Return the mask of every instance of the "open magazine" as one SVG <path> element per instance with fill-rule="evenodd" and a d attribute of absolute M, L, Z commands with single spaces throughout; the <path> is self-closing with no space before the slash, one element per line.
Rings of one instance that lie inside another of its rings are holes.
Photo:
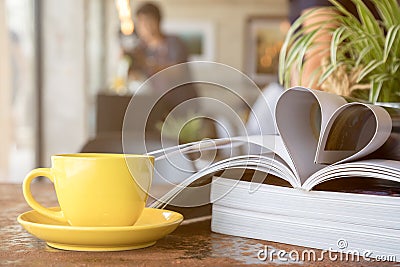
<path fill-rule="evenodd" d="M 156 157 L 156 162 L 171 158 L 207 151 L 221 151 L 227 148 L 234 152 L 219 158 L 212 153 L 213 159 L 203 166 L 191 172 L 166 194 L 153 203 L 151 207 L 162 207 L 169 203 L 179 194 L 184 194 L 186 187 L 199 179 L 227 169 L 251 169 L 278 177 L 288 182 L 292 187 L 310 190 L 317 185 L 329 180 L 350 177 L 377 178 L 400 183 L 400 110 L 387 108 L 365 103 L 356 102 L 337 95 L 301 87 L 294 87 L 283 92 L 276 103 L 275 116 L 275 121 L 263 121 L 258 123 L 267 123 L 277 127 L 279 135 L 248 136 L 202 141 L 161 150 L 150 153 Z M 256 175 L 252 181 L 256 184 L 262 182 Z"/>

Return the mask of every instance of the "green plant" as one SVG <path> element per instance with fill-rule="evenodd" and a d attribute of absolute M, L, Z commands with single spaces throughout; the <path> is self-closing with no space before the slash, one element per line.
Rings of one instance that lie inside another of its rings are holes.
<path fill-rule="evenodd" d="M 395 102 L 400 101 L 400 10 L 398 0 L 371 0 L 380 15 L 381 20 L 377 20 L 362 0 L 351 0 L 357 8 L 358 18 L 349 12 L 337 0 L 329 0 L 333 5 L 330 10 L 336 26 L 332 26 L 332 21 L 311 25 L 307 27 L 302 27 L 303 22 L 315 14 L 317 9 L 313 9 L 300 17 L 292 26 L 289 31 L 280 53 L 279 74 L 280 81 L 286 88 L 290 83 L 291 78 L 296 72 L 301 78 L 308 51 L 318 48 L 321 44 L 315 41 L 321 29 L 328 31 L 332 36 L 328 51 L 318 51 L 327 56 L 322 60 L 321 67 L 313 73 L 310 84 L 316 83 L 324 89 L 332 89 L 337 93 L 344 95 L 355 95 L 353 93 L 367 90 L 369 93 L 363 96 L 371 102 Z"/>
<path fill-rule="evenodd" d="M 163 122 L 159 122 L 156 124 L 156 128 L 161 131 L 161 134 L 166 137 L 172 139 L 178 139 L 180 143 L 188 143 L 201 140 L 204 136 L 203 126 L 202 123 L 202 118 L 197 116 L 194 112 L 188 112 L 185 116 L 181 117 L 176 117 L 170 116 Z"/>

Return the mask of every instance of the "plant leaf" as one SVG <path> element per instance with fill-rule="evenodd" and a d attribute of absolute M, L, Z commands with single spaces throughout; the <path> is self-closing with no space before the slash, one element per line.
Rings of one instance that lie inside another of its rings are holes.
<path fill-rule="evenodd" d="M 387 33 L 386 38 L 383 55 L 383 61 L 386 62 L 388 58 L 394 43 L 398 37 L 399 32 L 400 28 L 400 25 L 398 25 L 390 27 Z"/>
<path fill-rule="evenodd" d="M 371 88 L 370 95 L 370 99 L 369 99 L 374 105 L 377 102 L 382 88 L 383 82 L 373 82 Z"/>
<path fill-rule="evenodd" d="M 358 82 L 360 82 L 363 78 L 374 70 L 382 64 L 382 61 L 374 60 L 373 60 L 369 62 L 360 73 L 358 78 L 357 81 Z"/>
<path fill-rule="evenodd" d="M 388 29 L 392 26 L 397 25 L 400 23 L 400 9 L 398 4 L 396 0 L 384 0 L 386 1 L 378 0 L 370 0 L 375 6 L 386 29 Z"/>
<path fill-rule="evenodd" d="M 333 72 L 340 64 L 341 66 L 340 62 L 338 65 L 336 64 L 331 63 L 326 69 L 325 72 L 322 73 L 319 80 L 318 81 L 318 85 L 321 85 Z"/>
<path fill-rule="evenodd" d="M 336 65 L 336 58 L 337 50 L 339 45 L 346 37 L 343 38 L 342 35 L 346 30 L 345 27 L 340 27 L 336 29 L 333 34 L 332 37 L 330 48 L 330 52 L 331 62 L 333 65 Z"/>
<path fill-rule="evenodd" d="M 359 67 L 361 62 L 367 54 L 368 53 L 370 52 L 371 48 L 370 46 L 366 46 L 366 47 L 362 49 L 358 56 L 358 58 L 355 63 L 355 67 Z"/>
<path fill-rule="evenodd" d="M 378 34 L 382 33 L 378 20 L 377 21 L 372 13 L 363 1 L 364 0 L 352 0 L 353 2 L 356 6 L 358 13 L 360 19 L 365 30 L 366 31 L 371 33 L 372 34 Z"/>
<path fill-rule="evenodd" d="M 344 7 L 341 3 L 336 0 L 329 0 L 337 9 L 340 13 L 342 13 L 345 17 L 352 18 L 355 20 L 353 21 L 358 21 L 358 20 L 353 14 L 349 12 L 347 8 Z M 344 16 L 340 15 L 338 16 L 342 17 Z"/>
<path fill-rule="evenodd" d="M 400 59 L 396 58 L 395 60 L 394 58 L 393 64 L 391 66 L 391 73 L 394 73 L 398 71 L 400 66 Z"/>

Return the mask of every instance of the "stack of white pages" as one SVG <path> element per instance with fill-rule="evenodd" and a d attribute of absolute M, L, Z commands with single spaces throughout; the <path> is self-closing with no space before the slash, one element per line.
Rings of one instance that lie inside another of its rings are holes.
<path fill-rule="evenodd" d="M 272 241 L 326 250 L 357 253 L 361 256 L 376 257 L 389 256 L 400 261 L 400 197 L 372 195 L 356 193 L 347 193 L 320 191 L 309 191 L 274 185 L 264 184 L 252 189 L 251 182 L 222 178 L 215 178 L 212 185 L 211 196 L 213 201 L 212 220 L 212 231 L 225 234 Z"/>

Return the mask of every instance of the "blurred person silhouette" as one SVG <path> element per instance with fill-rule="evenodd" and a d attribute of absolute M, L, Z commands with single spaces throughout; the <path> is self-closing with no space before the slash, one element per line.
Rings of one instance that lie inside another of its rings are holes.
<path fill-rule="evenodd" d="M 133 54 L 134 59 L 133 64 L 133 69 L 140 72 L 148 78 L 157 72 L 176 64 L 186 62 L 188 58 L 187 49 L 184 43 L 176 36 L 164 34 L 161 29 L 161 22 L 162 18 L 160 10 L 154 3 L 145 3 L 137 9 L 136 14 L 135 29 L 140 41 Z"/>
<path fill-rule="evenodd" d="M 188 61 L 188 53 L 185 44 L 176 36 L 164 34 L 161 29 L 162 15 L 159 7 L 153 3 L 147 2 L 140 5 L 136 11 L 135 28 L 135 33 L 137 37 L 136 45 L 125 48 L 125 55 L 130 56 L 130 62 L 129 77 L 143 80 L 149 78 L 156 73 L 174 65 L 186 62 Z M 161 121 L 164 121 L 169 112 L 177 106 L 189 99 L 195 98 L 198 96 L 195 84 L 187 84 L 179 86 L 175 88 L 170 88 L 176 81 L 183 80 L 190 80 L 190 72 L 187 66 L 183 65 L 176 71 L 170 71 L 168 75 L 163 75 L 159 78 L 150 80 L 151 87 L 150 90 L 153 95 L 162 96 L 153 109 L 153 111 L 150 115 L 147 125 L 154 130 L 154 126 Z M 185 116 L 188 113 L 196 113 L 198 106 L 191 103 L 189 107 L 181 109 Z"/>

